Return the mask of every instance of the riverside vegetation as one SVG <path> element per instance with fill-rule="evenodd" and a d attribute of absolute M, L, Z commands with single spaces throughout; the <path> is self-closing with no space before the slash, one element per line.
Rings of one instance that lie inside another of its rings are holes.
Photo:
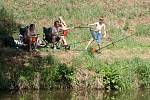
<path fill-rule="evenodd" d="M 62 15 L 66 20 L 68 26 L 77 26 L 81 25 L 85 26 L 87 24 L 95 21 L 100 16 L 104 16 L 107 26 L 107 31 L 114 41 L 129 35 L 135 33 L 136 35 L 125 40 L 119 42 L 114 45 L 116 46 L 110 46 L 104 49 L 100 55 L 94 54 L 90 51 L 84 52 L 78 52 L 68 51 L 71 55 L 67 56 L 67 53 L 64 57 L 61 53 L 54 55 L 50 52 L 49 48 L 40 49 L 40 52 L 37 54 L 32 54 L 8 48 L 1 48 L 0 53 L 0 89 L 50 89 L 57 88 L 55 89 L 73 88 L 82 89 L 82 88 L 114 90 L 122 90 L 136 88 L 148 88 L 150 85 L 150 55 L 149 57 L 150 52 L 149 48 L 150 48 L 149 40 L 150 32 L 150 13 L 149 0 L 125 0 L 127 1 L 119 0 L 95 0 L 93 3 L 93 0 L 4 0 L 6 1 L 0 0 L 1 8 L 0 8 L 3 13 L 1 13 L 0 20 L 7 20 L 8 23 L 7 28 L 0 24 L 0 32 L 2 37 L 2 33 L 13 33 L 13 37 L 17 38 L 18 29 L 17 27 L 21 24 L 26 24 L 35 23 L 37 27 L 39 33 L 42 33 L 42 26 L 51 26 L 56 17 Z M 90 38 L 89 30 L 85 29 L 71 29 L 67 40 L 72 43 L 79 41 L 86 40 Z M 76 44 L 72 46 L 72 49 L 75 49 L 79 48 L 84 49 L 86 44 L 82 43 L 83 44 Z M 102 46 L 106 45 L 108 41 L 103 41 Z M 40 55 L 44 52 L 47 56 Z M 63 57 L 68 62 L 63 61 Z M 93 47 L 97 47 L 94 44 Z M 63 51 L 60 52 L 64 53 Z"/>

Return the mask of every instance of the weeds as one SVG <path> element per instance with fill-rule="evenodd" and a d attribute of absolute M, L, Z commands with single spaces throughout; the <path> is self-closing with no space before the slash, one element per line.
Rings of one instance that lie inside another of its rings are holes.
<path fill-rule="evenodd" d="M 80 61 L 78 62 L 84 62 L 86 61 L 88 63 L 80 63 L 80 65 L 77 62 L 78 66 L 84 66 L 83 67 L 95 72 L 96 73 L 102 76 L 103 76 L 103 82 L 105 89 L 110 90 L 123 90 L 132 88 L 143 87 L 149 87 L 150 81 L 149 72 L 150 68 L 147 66 L 150 66 L 149 62 L 148 61 L 144 61 L 141 59 L 137 58 L 130 60 L 121 60 L 115 61 L 111 63 L 101 61 L 100 59 L 96 59 L 95 57 L 91 57 L 88 55 L 84 55 L 80 56 Z M 137 84 L 138 81 L 138 86 L 133 85 L 136 84 Z M 75 66 L 76 66 L 76 64 L 72 65 Z M 137 83 L 134 83 L 135 82 Z"/>

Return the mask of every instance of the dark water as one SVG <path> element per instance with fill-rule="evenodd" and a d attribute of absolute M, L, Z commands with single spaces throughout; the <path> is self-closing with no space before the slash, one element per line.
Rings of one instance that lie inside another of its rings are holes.
<path fill-rule="evenodd" d="M 30 91 L 14 92 L 5 92 L 1 91 L 0 94 L 0 100 L 150 100 L 150 90 L 146 89 L 148 90 L 134 90 L 130 91 L 116 92 L 107 92 L 95 90 L 81 91 L 65 91 L 67 90 L 59 91 L 58 90 L 52 91 Z"/>

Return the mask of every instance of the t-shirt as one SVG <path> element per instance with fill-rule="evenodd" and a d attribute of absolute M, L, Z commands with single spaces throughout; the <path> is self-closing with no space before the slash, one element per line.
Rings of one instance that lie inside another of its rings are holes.
<path fill-rule="evenodd" d="M 52 27 L 52 34 L 55 35 L 59 35 L 60 32 L 62 32 L 62 28 L 61 27 L 55 28 L 57 27 Z"/>
<path fill-rule="evenodd" d="M 95 30 L 96 31 L 97 31 L 101 33 L 103 26 L 104 28 L 104 32 L 105 30 L 105 24 L 100 24 L 99 22 L 97 22 L 93 24 L 96 25 Z"/>

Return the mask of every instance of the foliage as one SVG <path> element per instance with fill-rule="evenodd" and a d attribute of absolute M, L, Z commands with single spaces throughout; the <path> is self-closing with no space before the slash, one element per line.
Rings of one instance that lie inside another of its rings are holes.
<path fill-rule="evenodd" d="M 150 70 L 150 63 L 147 61 L 145 61 L 141 60 L 143 59 L 137 58 L 130 60 L 119 60 L 111 62 L 112 63 L 105 61 L 107 62 L 101 61 L 101 60 L 94 57 L 90 57 L 89 55 L 83 55 L 78 58 L 80 58 L 79 62 L 84 62 L 86 61 L 88 63 L 81 63 L 79 64 L 76 60 L 76 64 L 75 62 L 74 65 L 75 67 L 77 63 L 78 67 L 79 66 L 83 66 L 88 69 L 92 71 L 95 71 L 95 73 L 100 74 L 102 77 L 103 75 L 103 83 L 105 87 L 105 89 L 110 90 L 123 90 L 132 88 L 136 88 L 140 86 L 141 87 L 149 87 L 150 83 L 150 78 L 149 74 Z M 139 85 L 134 85 L 137 84 Z"/>
<path fill-rule="evenodd" d="M 55 64 L 55 62 L 56 58 L 52 59 L 54 58 L 50 57 L 51 56 L 43 58 L 43 62 L 39 62 L 40 64 L 37 63 L 37 61 L 41 61 L 36 59 L 35 59 L 30 62 L 29 66 L 24 67 L 22 66 L 24 68 L 18 68 L 17 66 L 13 65 L 12 65 L 8 68 L 11 68 L 13 71 L 8 70 L 10 69 L 4 68 L 5 64 L 4 63 L 3 67 L 0 67 L 1 70 L 0 75 L 0 89 L 44 89 L 61 88 L 69 88 L 71 87 L 71 83 L 73 79 L 74 71 L 73 69 L 68 67 L 66 64 L 62 64 L 57 60 Z M 35 61 L 37 64 L 37 66 L 35 66 Z M 9 73 L 9 75 L 6 74 Z"/>
<path fill-rule="evenodd" d="M 150 62 L 142 61 L 144 60 L 140 61 L 140 59 L 135 59 L 134 62 L 131 62 L 135 64 L 136 68 L 136 72 L 138 75 L 140 82 L 139 80 L 139 84 L 141 84 L 141 87 L 149 87 L 150 85 Z"/>

